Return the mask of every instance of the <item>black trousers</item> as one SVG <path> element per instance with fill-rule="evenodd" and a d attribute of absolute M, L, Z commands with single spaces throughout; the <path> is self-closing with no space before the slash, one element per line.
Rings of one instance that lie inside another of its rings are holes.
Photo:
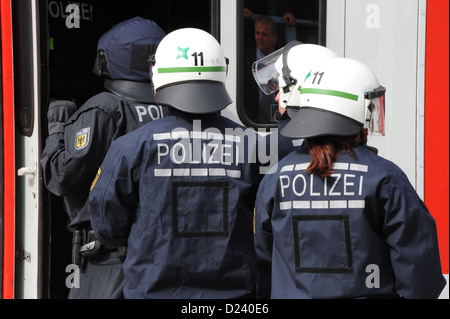
<path fill-rule="evenodd" d="M 119 299 L 123 298 L 123 288 L 125 281 L 122 269 L 122 261 L 116 256 L 118 252 L 105 252 L 97 256 L 86 257 L 80 269 L 79 276 L 79 287 L 75 288 L 71 288 L 68 298 L 71 299 Z"/>

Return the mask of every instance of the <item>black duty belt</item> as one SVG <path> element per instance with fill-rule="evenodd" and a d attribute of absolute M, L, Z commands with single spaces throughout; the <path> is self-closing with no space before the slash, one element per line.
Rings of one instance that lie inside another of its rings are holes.
<path fill-rule="evenodd" d="M 116 252 L 116 257 L 123 261 L 126 257 L 127 247 L 108 248 L 102 245 L 96 238 L 95 234 L 93 230 L 85 230 L 83 229 L 74 231 L 72 239 L 72 263 L 80 265 L 83 257 L 87 257 L 87 258 L 101 255 L 102 253 L 109 252 Z"/>

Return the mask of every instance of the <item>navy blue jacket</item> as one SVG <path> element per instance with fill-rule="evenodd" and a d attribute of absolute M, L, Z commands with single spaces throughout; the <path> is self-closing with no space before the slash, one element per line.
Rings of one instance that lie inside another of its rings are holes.
<path fill-rule="evenodd" d="M 259 261 L 272 263 L 272 277 L 271 298 L 355 298 L 374 297 L 437 298 L 446 283 L 441 269 L 435 221 L 400 168 L 364 147 L 354 146 L 355 158 L 346 153 L 338 156 L 334 165 L 334 172 L 331 177 L 324 179 L 304 172 L 312 158 L 303 148 L 291 153 L 280 162 L 275 173 L 266 175 L 260 185 L 257 197 L 255 222 L 256 226 L 255 245 Z"/>
<path fill-rule="evenodd" d="M 280 160 L 290 153 L 303 144 L 303 139 L 293 139 L 285 137 L 281 134 L 282 129 L 286 126 L 290 119 L 288 117 L 287 119 L 280 121 L 279 120 L 277 133 L 278 135 L 278 156 L 279 160 Z"/>
<path fill-rule="evenodd" d="M 93 228 L 102 244 L 109 246 L 122 246 L 128 243 L 128 252 L 123 266 L 126 282 L 124 292 L 125 298 L 237 298 L 246 296 L 254 290 L 256 279 L 256 256 L 253 239 L 253 212 L 257 188 L 260 180 L 259 168 L 256 162 L 257 143 L 256 134 L 217 114 L 199 117 L 171 110 L 174 114 L 149 124 L 114 141 L 102 165 L 90 194 L 90 206 Z"/>
<path fill-rule="evenodd" d="M 112 141 L 118 137 L 127 133 L 155 119 L 163 117 L 166 109 L 160 106 L 136 101 L 107 92 L 102 92 L 89 99 L 71 117 L 66 124 L 64 134 L 60 133 L 51 135 L 47 139 L 41 158 L 41 163 L 43 170 L 44 183 L 50 192 L 64 198 L 64 204 L 69 217 L 69 228 L 74 229 L 81 227 L 89 227 L 90 216 L 87 207 L 90 186 L 103 159 Z"/>

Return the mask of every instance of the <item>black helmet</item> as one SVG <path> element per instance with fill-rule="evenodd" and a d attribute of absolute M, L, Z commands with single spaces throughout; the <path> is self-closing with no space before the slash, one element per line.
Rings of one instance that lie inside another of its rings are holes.
<path fill-rule="evenodd" d="M 148 69 L 148 57 L 155 53 L 157 46 L 165 35 L 165 33 L 154 21 L 138 17 L 123 21 L 101 36 L 98 43 L 97 50 L 97 56 L 93 71 L 96 75 L 101 75 L 106 76 L 105 87 L 115 93 L 143 101 L 153 100 Z M 135 82 L 145 82 L 145 85 L 140 84 Z"/>

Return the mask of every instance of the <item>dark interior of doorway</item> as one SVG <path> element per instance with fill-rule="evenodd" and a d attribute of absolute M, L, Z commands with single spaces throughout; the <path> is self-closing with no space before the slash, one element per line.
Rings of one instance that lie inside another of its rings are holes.
<path fill-rule="evenodd" d="M 96 52 L 97 41 L 102 34 L 121 21 L 138 16 L 154 20 L 167 32 L 183 27 L 195 27 L 210 31 L 210 0 L 197 1 L 194 7 L 191 2 L 177 0 L 156 1 L 128 0 L 106 0 L 58 1 L 50 0 L 40 2 L 41 31 L 42 107 L 41 117 L 42 129 L 42 140 L 43 146 L 47 137 L 46 120 L 46 107 L 51 99 L 74 100 L 79 107 L 90 97 L 104 90 L 102 79 L 92 73 Z M 44 196 L 43 208 L 46 216 L 45 226 L 44 255 L 45 260 L 44 264 L 42 296 L 46 298 L 65 299 L 69 291 L 65 284 L 65 280 L 68 275 L 65 271 L 67 265 L 71 264 L 71 233 L 67 228 L 67 218 L 61 198 L 47 192 Z M 80 28 L 68 28 L 66 24 L 67 14 L 65 10 L 70 3 L 77 3 L 80 9 Z"/>

